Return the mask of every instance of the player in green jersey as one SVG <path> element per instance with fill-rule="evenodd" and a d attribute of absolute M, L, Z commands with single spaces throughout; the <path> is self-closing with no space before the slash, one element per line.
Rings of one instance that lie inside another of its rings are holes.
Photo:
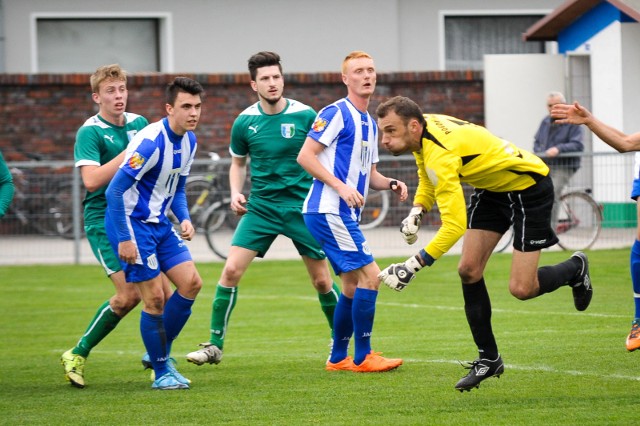
<path fill-rule="evenodd" d="M 296 158 L 316 115 L 313 109 L 297 101 L 283 97 L 284 82 L 279 54 L 271 52 L 259 52 L 251 57 L 248 62 L 252 88 L 257 94 L 259 100 L 241 113 L 232 126 L 230 151 L 232 159 L 229 175 L 231 194 L 231 210 L 242 217 L 234 235 L 231 248 L 220 278 L 213 301 L 209 342 L 200 345 L 204 347 L 187 355 L 187 360 L 198 365 L 220 362 L 229 319 L 237 299 L 239 281 L 255 257 L 263 257 L 278 235 L 283 235 L 291 239 L 307 268 L 312 284 L 318 293 L 321 307 L 331 327 L 333 327 L 333 314 L 340 290 L 331 277 L 325 255 L 318 244 L 308 231 L 300 211 L 313 179 L 297 164 Z M 246 177 L 248 158 L 251 175 L 251 190 L 248 199 L 242 192 Z"/>
<path fill-rule="evenodd" d="M 15 187 L 14 189 L 14 185 L 11 173 L 0 151 L 0 218 L 2 218 L 6 213 L 13 198 Z"/>
<path fill-rule="evenodd" d="M 140 296 L 136 287 L 127 283 L 118 258 L 111 248 L 105 232 L 104 218 L 107 206 L 105 190 L 124 158 L 124 150 L 133 136 L 148 124 L 147 118 L 125 111 L 128 97 L 126 72 L 117 64 L 100 66 L 90 78 L 93 100 L 99 107 L 98 113 L 85 121 L 78 131 L 74 148 L 75 166 L 79 168 L 83 183 L 87 190 L 84 202 L 84 224 L 87 237 L 93 252 L 115 287 L 115 295 L 101 305 L 82 336 L 75 347 L 65 352 L 61 359 L 66 378 L 74 386 L 82 389 L 85 385 L 84 374 L 84 364 L 91 350 L 116 327 L 120 320 L 140 302 Z M 169 297 L 172 291 L 168 281 L 164 278 L 165 297 Z"/>

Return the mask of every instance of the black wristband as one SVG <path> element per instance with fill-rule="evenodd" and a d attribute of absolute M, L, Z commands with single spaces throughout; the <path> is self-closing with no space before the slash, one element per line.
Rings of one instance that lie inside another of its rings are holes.
<path fill-rule="evenodd" d="M 393 187 L 398 185 L 398 181 L 396 180 L 390 180 L 389 182 L 389 186 L 393 191 Z"/>

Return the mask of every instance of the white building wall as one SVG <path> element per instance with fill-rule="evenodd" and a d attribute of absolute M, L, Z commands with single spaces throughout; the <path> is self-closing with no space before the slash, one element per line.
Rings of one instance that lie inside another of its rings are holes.
<path fill-rule="evenodd" d="M 485 123 L 487 128 L 495 134 L 514 143 L 521 148 L 529 151 L 533 151 L 534 136 L 542 120 L 548 113 L 546 105 L 548 92 L 557 91 L 565 92 L 564 63 L 564 56 L 559 55 L 531 54 L 529 55 L 485 55 Z"/>
<path fill-rule="evenodd" d="M 172 63 L 163 68 L 172 72 L 227 73 L 246 72 L 246 59 L 258 50 L 274 50 L 281 54 L 287 72 L 334 72 L 339 69 L 342 59 L 350 50 L 365 50 L 374 56 L 378 68 L 381 72 L 438 70 L 441 66 L 442 26 L 439 12 L 444 10 L 456 13 L 498 13 L 524 11 L 548 12 L 562 4 L 562 0 L 488 0 L 481 2 L 473 0 L 326 0 L 319 2 L 311 0 L 157 0 L 1 0 L 3 4 L 3 16 L 6 53 L 5 72 L 12 73 L 31 72 L 34 68 L 32 46 L 32 23 L 34 14 L 45 13 L 83 15 L 131 13 L 138 17 L 144 14 L 170 16 L 173 28 L 166 32 L 172 39 Z"/>
<path fill-rule="evenodd" d="M 634 62 L 625 57 L 625 51 L 638 61 L 638 52 L 630 52 L 633 48 L 637 49 L 637 41 L 627 42 L 623 47 L 623 25 L 619 22 L 614 22 L 587 41 L 576 50 L 580 52 L 589 52 L 591 59 L 592 101 L 592 112 L 602 121 L 618 129 L 625 130 L 625 118 L 627 114 L 626 110 L 637 111 L 640 98 L 637 94 L 638 82 L 630 83 L 625 88 L 625 82 L 632 78 L 634 73 L 629 73 L 629 67 Z M 610 159 L 595 157 L 593 166 L 595 178 L 594 193 L 595 198 L 602 202 L 608 202 L 619 203 L 628 201 L 631 189 L 632 171 L 632 164 L 628 160 L 624 165 L 613 170 L 607 168 L 607 173 L 598 173 L 605 169 Z M 617 152 L 600 140 L 597 136 L 593 135 L 593 152 Z M 636 93 L 635 101 L 626 91 L 635 87 Z M 633 33 L 629 33 L 624 39 L 630 39 Z M 618 183 L 624 181 L 624 186 Z"/>

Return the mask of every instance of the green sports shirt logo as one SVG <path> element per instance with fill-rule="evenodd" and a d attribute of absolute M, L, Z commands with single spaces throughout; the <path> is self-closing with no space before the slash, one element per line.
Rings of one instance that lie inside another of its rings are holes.
<path fill-rule="evenodd" d="M 287 124 L 283 123 L 282 125 L 281 123 L 281 134 L 284 138 L 288 139 L 292 138 L 295 134 L 295 125 L 293 124 Z"/>

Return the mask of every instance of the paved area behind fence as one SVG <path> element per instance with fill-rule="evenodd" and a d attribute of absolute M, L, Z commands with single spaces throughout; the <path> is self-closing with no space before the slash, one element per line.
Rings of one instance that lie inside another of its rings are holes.
<path fill-rule="evenodd" d="M 79 264 L 97 264 L 86 239 L 82 239 L 77 246 L 74 241 L 55 237 L 25 236 L 12 236 L 8 237 L 0 237 L 0 265 L 33 264 L 74 264 L 77 256 Z M 421 230 L 418 242 L 411 246 L 405 244 L 399 232 L 397 227 L 382 227 L 364 232 L 376 258 L 389 257 L 402 257 L 414 254 L 435 235 L 435 230 Z M 621 248 L 630 247 L 635 237 L 635 228 L 604 228 L 593 249 Z M 196 235 L 193 241 L 188 243 L 189 247 L 196 262 L 206 262 L 223 261 L 212 252 L 207 245 L 203 235 Z M 279 237 L 264 259 L 297 259 L 298 255 L 292 243 L 287 238 Z M 462 239 L 451 249 L 450 254 L 460 254 Z M 557 246 L 550 250 L 561 250 Z"/>

